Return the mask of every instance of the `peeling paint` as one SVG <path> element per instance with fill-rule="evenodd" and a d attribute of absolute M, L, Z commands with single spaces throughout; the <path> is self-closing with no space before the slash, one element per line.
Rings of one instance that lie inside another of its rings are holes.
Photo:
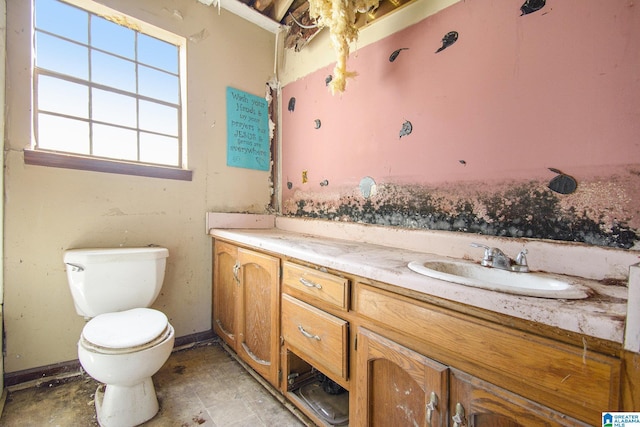
<path fill-rule="evenodd" d="M 124 216 L 127 214 L 118 208 L 112 208 L 103 214 L 103 216 Z"/>
<path fill-rule="evenodd" d="M 189 35 L 188 39 L 193 43 L 198 43 L 206 39 L 210 36 L 210 34 L 206 28 L 205 28 L 200 31 L 196 33 Z"/>
<path fill-rule="evenodd" d="M 122 15 L 103 15 L 102 17 L 107 20 L 135 31 L 141 31 L 140 26 L 136 23 L 129 20 L 126 16 Z"/>

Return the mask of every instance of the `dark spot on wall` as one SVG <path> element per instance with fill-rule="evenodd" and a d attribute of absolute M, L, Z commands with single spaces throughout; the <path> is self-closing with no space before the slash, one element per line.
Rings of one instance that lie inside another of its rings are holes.
<path fill-rule="evenodd" d="M 298 210 L 294 216 L 306 216 L 304 210 L 306 204 L 305 200 L 299 200 L 297 204 L 298 206 Z"/>
<path fill-rule="evenodd" d="M 509 187 L 502 190 L 455 197 L 454 192 L 438 192 L 426 187 L 415 185 L 387 185 L 375 198 L 367 199 L 355 198 L 351 195 L 342 195 L 337 202 L 315 201 L 311 199 L 297 199 L 295 212 L 284 212 L 292 216 L 371 224 L 396 227 L 464 232 L 495 236 L 546 239 L 586 243 L 594 245 L 630 249 L 640 238 L 638 232 L 630 227 L 625 220 L 606 221 L 604 215 L 577 209 L 573 206 L 564 206 L 559 196 L 547 188 L 544 183 L 532 181 Z"/>
<path fill-rule="evenodd" d="M 412 123 L 410 121 L 406 120 L 405 120 L 399 132 L 399 138 L 401 138 L 404 136 L 410 135 L 412 133 L 413 127 Z"/>
<path fill-rule="evenodd" d="M 442 46 L 436 50 L 436 53 L 439 53 L 453 44 L 458 40 L 458 32 L 456 31 L 449 31 L 442 39 Z"/>
<path fill-rule="evenodd" d="M 545 6 L 546 2 L 546 0 L 526 0 L 520 9 L 521 11 L 521 16 L 535 12 L 541 9 Z"/>
<path fill-rule="evenodd" d="M 389 62 L 394 62 L 397 58 L 402 50 L 407 50 L 410 48 L 401 48 L 392 52 L 389 57 Z"/>

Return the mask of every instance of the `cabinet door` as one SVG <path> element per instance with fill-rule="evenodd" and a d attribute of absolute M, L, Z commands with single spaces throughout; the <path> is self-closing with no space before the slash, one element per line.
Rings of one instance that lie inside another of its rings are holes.
<path fill-rule="evenodd" d="M 450 425 L 454 427 L 555 427 L 579 426 L 584 427 L 589 425 L 568 417 L 558 412 L 517 395 L 466 373 L 451 368 L 450 379 Z"/>
<path fill-rule="evenodd" d="M 239 294 L 239 282 L 237 258 L 237 247 L 217 240 L 214 245 L 214 268 L 213 283 L 213 323 L 214 331 L 232 348 L 236 351 L 237 323 L 237 301 Z"/>
<path fill-rule="evenodd" d="M 437 427 L 446 426 L 446 417 L 448 402 L 447 379 L 447 367 L 401 345 L 366 329 L 359 327 L 357 339 L 357 364 L 355 424 L 359 426 L 424 426 Z"/>
<path fill-rule="evenodd" d="M 238 258 L 240 269 L 240 295 L 237 353 L 256 371 L 275 386 L 278 386 L 279 352 L 279 307 L 279 259 L 271 256 L 239 248 L 238 253 Z"/>

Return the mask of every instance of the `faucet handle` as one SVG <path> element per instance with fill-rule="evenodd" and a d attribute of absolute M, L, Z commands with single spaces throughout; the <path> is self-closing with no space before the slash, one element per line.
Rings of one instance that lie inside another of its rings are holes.
<path fill-rule="evenodd" d="M 471 247 L 482 248 L 487 249 L 485 250 L 490 250 L 491 248 L 489 246 L 473 242 L 469 244 Z"/>
<path fill-rule="evenodd" d="M 486 245 L 481 244 L 477 243 L 471 243 L 470 246 L 472 247 L 479 248 L 483 248 L 485 251 L 482 261 L 481 260 L 481 265 L 486 266 L 490 266 L 492 265 L 493 255 L 494 249 Z"/>
<path fill-rule="evenodd" d="M 525 248 L 518 254 L 515 261 L 517 265 L 528 266 L 527 261 L 526 255 L 528 252 L 529 251 Z"/>
<path fill-rule="evenodd" d="M 529 272 L 529 269 L 527 261 L 526 255 L 528 252 L 527 248 L 520 251 L 520 252 L 517 256 L 515 261 L 515 265 L 511 266 L 513 271 L 522 272 Z"/>

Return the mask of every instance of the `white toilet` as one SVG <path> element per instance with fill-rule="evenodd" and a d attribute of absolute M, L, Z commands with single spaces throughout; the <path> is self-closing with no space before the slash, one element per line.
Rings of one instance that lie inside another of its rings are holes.
<path fill-rule="evenodd" d="M 160 409 L 151 377 L 163 366 L 172 351 L 175 337 L 174 330 L 163 312 L 148 308 L 155 300 L 162 288 L 168 249 L 156 247 L 138 248 L 88 249 L 74 249 L 65 251 L 63 260 L 67 267 L 67 276 L 77 313 L 90 319 L 84 327 L 78 345 L 78 355 L 80 363 L 89 375 L 107 386 L 98 388 L 95 401 L 98 423 L 104 427 L 126 427 L 138 425 L 152 418 Z"/>

